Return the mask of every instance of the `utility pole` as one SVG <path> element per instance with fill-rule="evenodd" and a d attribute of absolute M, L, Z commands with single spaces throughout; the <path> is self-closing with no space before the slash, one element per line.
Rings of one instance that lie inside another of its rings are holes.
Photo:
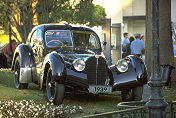
<path fill-rule="evenodd" d="M 149 109 L 149 118 L 166 118 L 166 114 L 165 109 L 167 107 L 167 103 L 164 100 L 163 93 L 162 95 L 162 90 L 163 84 L 160 72 L 160 61 L 159 44 L 159 0 L 152 0 L 152 40 L 152 66 L 151 77 L 149 83 L 148 83 L 151 88 L 151 95 L 149 100 L 150 101 L 146 103 L 146 105 Z"/>

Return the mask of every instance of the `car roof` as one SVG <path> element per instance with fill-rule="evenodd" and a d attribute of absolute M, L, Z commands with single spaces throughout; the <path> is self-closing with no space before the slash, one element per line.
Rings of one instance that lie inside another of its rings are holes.
<path fill-rule="evenodd" d="M 35 26 L 34 29 L 38 29 L 39 28 L 40 29 L 49 30 L 53 29 L 51 30 L 59 30 L 57 29 L 62 30 L 73 30 L 84 31 L 88 31 L 95 32 L 93 30 L 87 27 L 78 25 L 63 24 L 40 24 L 42 25 Z"/>

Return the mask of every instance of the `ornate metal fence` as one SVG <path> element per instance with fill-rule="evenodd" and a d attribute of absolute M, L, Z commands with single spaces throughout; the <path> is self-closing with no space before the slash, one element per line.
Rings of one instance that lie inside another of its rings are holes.
<path fill-rule="evenodd" d="M 115 111 L 109 112 L 100 113 L 102 114 L 98 114 L 86 116 L 82 117 L 84 118 L 148 118 L 148 111 L 147 107 L 145 107 L 146 102 L 122 102 L 117 105 L 117 109 L 119 110 Z M 168 106 L 166 110 L 166 112 L 167 118 L 176 118 L 176 101 L 172 101 L 174 102 L 168 102 Z"/>

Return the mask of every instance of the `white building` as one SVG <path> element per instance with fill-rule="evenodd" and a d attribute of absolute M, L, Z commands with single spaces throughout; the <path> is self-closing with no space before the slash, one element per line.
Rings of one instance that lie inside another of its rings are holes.
<path fill-rule="evenodd" d="M 146 0 L 94 0 L 94 4 L 98 4 L 104 7 L 107 15 L 108 16 L 106 17 L 111 19 L 111 43 L 112 47 L 111 51 L 112 55 L 112 62 L 115 63 L 116 61 L 117 60 L 121 58 L 121 39 L 123 38 L 123 34 L 124 32 L 128 32 L 129 34 L 129 36 L 133 36 L 135 32 L 139 32 L 144 35 L 145 35 L 145 27 L 146 9 Z M 176 23 L 176 10 L 175 8 L 176 4 L 176 0 L 171 0 L 171 18 L 174 23 Z"/>

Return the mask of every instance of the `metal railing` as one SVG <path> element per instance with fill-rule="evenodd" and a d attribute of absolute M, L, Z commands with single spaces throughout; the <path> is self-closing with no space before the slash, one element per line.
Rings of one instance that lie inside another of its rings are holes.
<path fill-rule="evenodd" d="M 118 110 L 116 111 L 100 113 L 101 114 L 97 114 L 81 117 L 84 118 L 148 118 L 149 114 L 148 116 L 148 108 L 145 106 L 146 102 L 134 101 L 136 102 L 124 102 L 117 104 L 117 108 Z M 168 102 L 168 106 L 166 110 L 166 114 L 167 118 L 176 118 L 176 101 L 172 101 L 174 102 Z"/>

